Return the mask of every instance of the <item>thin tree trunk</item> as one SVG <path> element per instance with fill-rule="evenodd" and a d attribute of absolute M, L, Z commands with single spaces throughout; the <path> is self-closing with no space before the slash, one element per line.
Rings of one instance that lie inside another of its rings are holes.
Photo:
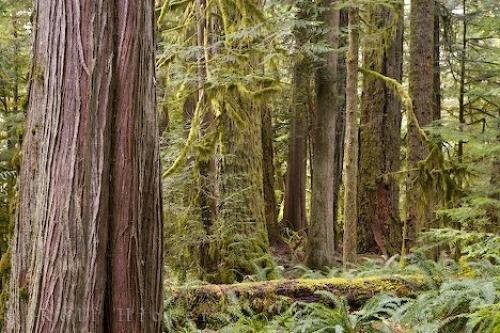
<path fill-rule="evenodd" d="M 358 26 L 359 22 L 357 6 L 349 9 L 348 25 L 349 33 L 349 41 L 346 64 L 347 73 L 346 90 L 346 127 L 345 150 L 345 185 L 344 208 L 343 260 L 344 269 L 356 260 L 357 240 L 357 216 L 358 212 L 357 198 L 358 184 L 357 186 L 358 170 L 358 95 L 357 93 L 358 85 L 359 38 Z"/>
<path fill-rule="evenodd" d="M 458 101 L 459 103 L 459 116 L 460 130 L 463 130 L 463 126 L 465 125 L 465 97 L 466 93 L 465 80 L 466 76 L 467 38 L 466 0 L 462 0 L 463 14 L 463 21 L 461 41 L 460 68 L 459 95 Z M 463 162 L 464 146 L 465 142 L 461 140 L 458 144 L 458 158 L 460 162 Z"/>
<path fill-rule="evenodd" d="M 399 252 L 401 248 L 402 225 L 399 215 L 399 192 L 398 183 L 390 174 L 399 170 L 400 166 L 400 152 L 401 106 L 400 99 L 386 83 L 370 74 L 363 77 L 363 92 L 361 104 L 360 146 L 359 163 L 359 200 L 358 249 L 360 253 L 381 253 L 385 255 L 391 255 Z M 366 39 L 363 58 L 364 67 L 400 81 L 402 80 L 403 42 L 403 15 L 401 6 L 395 10 L 372 4 L 369 15 L 370 25 L 376 29 L 373 35 Z M 393 36 L 385 42 L 379 38 L 381 29 L 387 28 L 393 15 L 398 18 Z"/>
<path fill-rule="evenodd" d="M 273 245 L 281 241 L 281 233 L 277 218 L 277 206 L 275 192 L 275 169 L 274 164 L 273 129 L 271 108 L 264 106 L 261 113 L 262 119 L 262 130 L 261 134 L 263 157 L 263 188 L 265 204 L 265 214 L 269 240 L 271 245 Z"/>
<path fill-rule="evenodd" d="M 213 225 L 216 220 L 218 215 L 217 184 L 217 162 L 213 153 L 208 156 L 197 155 L 197 161 L 200 177 L 199 203 L 201 212 L 201 220 L 204 228 L 205 236 L 200 245 L 200 265 L 206 274 L 214 274 L 217 270 L 218 257 L 210 249 L 210 244 L 207 240 L 213 233 Z M 198 57 L 198 102 L 204 110 L 202 125 L 201 136 L 206 135 L 215 118 L 208 101 L 205 90 L 205 85 L 208 73 L 209 50 L 211 42 L 209 38 L 211 21 L 207 20 L 207 4 L 205 0 L 197 0 L 197 45 L 200 49 L 200 53 Z"/>
<path fill-rule="evenodd" d="M 309 86 L 309 70 L 303 68 L 306 64 L 296 64 L 294 70 L 293 98 L 292 114 L 287 163 L 287 169 L 285 185 L 284 210 L 283 222 L 297 232 L 304 232 L 306 229 L 306 211 L 305 199 L 306 177 L 306 163 L 307 159 L 306 150 L 306 143 L 307 121 L 306 113 L 308 109 L 307 97 Z"/>
<path fill-rule="evenodd" d="M 159 159 L 154 86 L 153 1 L 130 0 L 113 3 L 97 0 L 93 3 L 82 1 L 69 2 L 38 0 L 35 4 L 33 62 L 26 136 L 23 145 L 23 158 L 20 177 L 20 200 L 13 240 L 11 289 L 6 332 L 161 332 L 161 238 L 162 234 Z"/>
<path fill-rule="evenodd" d="M 335 140 L 337 119 L 341 113 L 337 103 L 337 76 L 338 58 L 336 52 L 330 52 L 316 73 L 317 101 L 317 108 L 312 128 L 313 154 L 312 164 L 314 172 L 312 184 L 311 222 L 308 232 L 307 261 L 308 266 L 312 268 L 321 268 L 325 266 L 332 266 L 334 262 L 335 236 L 334 231 L 334 209 L 335 199 L 334 194 L 335 162 Z M 329 46 L 334 49 L 338 49 L 339 21 L 339 11 L 331 8 L 333 0 L 325 0 L 323 5 L 331 7 L 324 14 L 324 22 L 329 31 L 326 37 Z"/>
<path fill-rule="evenodd" d="M 434 44 L 434 0 L 411 0 L 410 29 L 410 55 L 409 78 L 409 92 L 413 102 L 413 109 L 420 126 L 422 127 L 431 123 L 434 117 L 433 86 Z M 432 202 L 430 198 L 425 199 L 425 193 L 419 182 L 417 173 L 411 171 L 408 176 L 407 189 L 408 225 L 408 237 L 411 245 L 415 240 L 417 234 L 429 226 L 432 218 Z M 425 160 L 429 153 L 425 140 L 421 136 L 415 123 L 411 120 L 408 125 L 408 170 L 414 170 L 419 162 Z"/>
<path fill-rule="evenodd" d="M 434 20 L 434 54 L 433 81 L 434 103 L 434 111 L 433 120 L 437 120 L 441 118 L 441 84 L 440 51 L 440 33 L 441 35 L 440 26 L 440 21 L 439 2 L 435 1 L 434 3 L 435 7 Z"/>
<path fill-rule="evenodd" d="M 306 183 L 307 151 L 306 145 L 307 135 L 309 103 L 309 97 L 311 76 L 310 72 L 311 68 L 310 60 L 305 54 L 302 60 L 294 65 L 293 72 L 293 86 L 291 112 L 291 123 L 287 164 L 287 169 L 285 185 L 284 210 L 283 221 L 289 227 L 298 232 L 305 232 L 307 227 L 306 218 L 306 199 L 305 195 Z M 298 47 L 303 46 L 307 38 L 307 31 L 303 28 L 298 28 L 295 32 L 295 37 Z M 299 9 L 298 19 L 306 19 L 304 11 Z"/>
<path fill-rule="evenodd" d="M 345 52 L 340 52 L 338 55 L 337 80 L 337 105 L 338 115 L 336 120 L 335 129 L 334 160 L 334 170 L 333 189 L 334 193 L 333 204 L 334 211 L 333 218 L 333 223 L 335 242 L 335 250 L 338 250 L 341 243 L 341 239 L 342 233 L 338 232 L 338 214 L 340 203 L 340 191 L 342 182 L 343 172 L 344 149 L 345 137 L 346 97 L 346 57 Z M 342 31 L 346 29 L 348 24 L 348 13 L 346 9 L 341 9 L 339 12 L 339 31 Z M 345 35 L 341 35 L 339 39 L 339 47 L 346 47 L 348 43 L 347 39 Z"/>

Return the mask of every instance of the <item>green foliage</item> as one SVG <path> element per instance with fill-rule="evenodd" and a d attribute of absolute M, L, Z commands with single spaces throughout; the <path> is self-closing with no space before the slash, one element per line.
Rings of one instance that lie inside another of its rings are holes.
<path fill-rule="evenodd" d="M 349 277 L 364 276 L 376 273 L 389 275 L 398 274 L 411 276 L 416 274 L 427 275 L 429 279 L 428 289 L 414 298 L 402 298 L 389 294 L 377 294 L 360 307 L 352 309 L 348 307 L 345 300 L 327 292 L 318 292 L 321 301 L 310 303 L 298 302 L 291 305 L 284 304 L 280 307 L 271 304 L 257 310 L 246 301 L 242 301 L 234 297 L 225 311 L 214 315 L 210 322 L 203 322 L 203 327 L 221 332 L 346 332 L 373 332 L 382 333 L 397 332 L 420 333 L 452 333 L 461 332 L 494 333 L 500 326 L 499 306 L 500 302 L 500 284 L 498 272 L 485 272 L 480 261 L 456 262 L 449 260 L 435 262 L 414 257 L 406 268 L 401 268 L 395 259 L 384 263 L 378 261 L 368 260 L 354 271 L 349 272 L 331 271 L 330 275 Z M 185 331 L 194 332 L 200 323 L 185 323 L 180 326 L 170 307 L 166 314 L 169 324 L 174 322 L 178 325 L 172 331 Z M 477 272 L 471 276 L 471 270 Z M 324 277 L 323 273 L 315 277 Z M 476 258 L 482 260 L 486 257 Z"/>
<path fill-rule="evenodd" d="M 30 14 L 28 1 L 0 0 L 0 128 L 0 257 L 0 285 L 1 289 L 0 300 L 0 326 L 3 326 L 5 307 L 8 296 L 8 284 L 10 272 L 10 258 L 9 245 L 17 194 L 17 173 L 19 169 L 21 143 L 24 130 L 24 117 L 27 100 L 26 91 L 29 67 L 29 40 L 31 29 L 29 22 Z"/>
<path fill-rule="evenodd" d="M 164 175 L 165 197 L 170 204 L 166 211 L 174 222 L 166 228 L 167 243 L 174 245 L 167 251 L 167 262 L 175 271 L 202 276 L 206 279 L 229 282 L 236 280 L 269 278 L 275 276 L 272 259 L 269 255 L 263 216 L 256 197 L 261 190 L 260 171 L 253 166 L 261 154 L 250 139 L 260 132 L 260 117 L 257 108 L 278 92 L 283 92 L 287 85 L 280 81 L 281 65 L 291 52 L 282 46 L 284 40 L 290 35 L 291 23 L 284 19 L 282 4 L 269 3 L 269 10 L 263 11 L 251 1 L 222 1 L 207 2 L 207 7 L 199 8 L 194 1 L 164 2 L 159 19 L 162 41 L 158 63 L 164 97 L 161 102 L 169 114 L 169 130 L 164 137 L 168 145 L 163 151 L 163 163 L 167 169 Z M 207 230 L 202 224 L 200 201 L 205 179 L 200 174 L 202 163 L 214 158 L 217 165 L 218 193 L 214 194 L 219 214 Z M 217 272 L 204 272 L 192 258 L 199 256 L 199 243 L 209 244 L 209 255 L 217 264 Z M 204 41 L 197 38 L 200 19 L 206 20 Z"/>

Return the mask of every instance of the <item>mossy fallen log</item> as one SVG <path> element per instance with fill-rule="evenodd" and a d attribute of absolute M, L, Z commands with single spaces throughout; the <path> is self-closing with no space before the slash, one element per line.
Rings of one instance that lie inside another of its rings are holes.
<path fill-rule="evenodd" d="M 220 315 L 231 311 L 231 308 L 240 307 L 248 311 L 273 315 L 281 313 L 293 303 L 297 301 L 306 302 L 324 301 L 318 292 L 323 290 L 344 298 L 352 308 L 356 308 L 378 293 L 389 293 L 402 297 L 414 297 L 421 291 L 429 288 L 427 278 L 416 276 L 392 276 L 390 277 L 370 277 L 346 279 L 342 278 L 278 280 L 259 282 L 250 282 L 227 285 L 207 285 L 171 288 L 169 291 L 171 296 L 168 306 L 177 308 L 179 313 L 188 314 L 182 319 L 188 319 L 194 321 L 200 326 L 212 326 Z"/>

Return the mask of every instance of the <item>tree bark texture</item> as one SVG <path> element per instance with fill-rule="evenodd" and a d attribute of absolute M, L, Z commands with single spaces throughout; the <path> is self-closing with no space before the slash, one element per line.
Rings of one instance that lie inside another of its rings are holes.
<path fill-rule="evenodd" d="M 349 31 L 347 56 L 346 63 L 346 120 L 345 157 L 344 171 L 345 177 L 344 212 L 343 256 L 343 261 L 344 269 L 350 263 L 355 262 L 357 250 L 357 239 L 358 207 L 357 203 L 358 181 L 358 93 L 358 76 L 359 46 L 359 33 L 358 29 L 359 19 L 359 14 L 355 3 L 354 7 L 349 9 L 348 24 Z"/>
<path fill-rule="evenodd" d="M 409 92 L 413 102 L 413 109 L 420 126 L 424 126 L 430 124 L 434 118 L 435 107 L 434 102 L 433 76 L 434 58 L 434 0 L 411 0 L 410 29 Z M 414 241 L 417 233 L 428 227 L 432 218 L 432 200 L 425 198 L 425 193 L 418 180 L 418 173 L 410 171 L 407 184 L 408 230 L 408 237 L 411 245 Z M 410 121 L 408 125 L 408 169 L 412 170 L 418 167 L 418 163 L 426 159 L 429 154 L 429 150 L 425 141 L 419 133 L 415 123 Z"/>
<path fill-rule="evenodd" d="M 274 163 L 273 130 L 272 115 L 271 108 L 264 106 L 261 113 L 262 121 L 261 119 L 262 125 L 261 133 L 263 157 L 263 187 L 265 206 L 265 214 L 269 240 L 271 245 L 281 241 L 281 232 L 277 217 L 277 204 L 275 192 L 275 170 Z"/>
<path fill-rule="evenodd" d="M 342 234 L 339 230 L 338 221 L 338 213 L 341 201 L 340 200 L 340 193 L 343 175 L 344 147 L 345 141 L 346 95 L 346 56 L 345 52 L 341 52 L 336 56 L 338 57 L 337 76 L 337 111 L 338 113 L 335 126 L 334 162 L 334 166 L 333 191 L 334 191 L 333 204 L 334 211 L 333 216 L 333 223 L 335 239 L 335 250 L 338 250 L 341 243 L 341 238 Z M 346 30 L 348 23 L 348 14 L 347 9 L 341 9 L 339 12 L 339 31 Z M 347 39 L 345 34 L 339 36 L 339 48 L 347 47 Z"/>
<path fill-rule="evenodd" d="M 335 205 L 334 184 L 336 162 L 335 158 L 336 128 L 341 111 L 341 104 L 339 108 L 337 81 L 338 56 L 336 51 L 330 51 L 317 71 L 316 80 L 317 106 L 311 132 L 313 144 L 313 158 L 312 163 L 314 174 L 312 181 L 312 195 L 310 224 L 308 232 L 307 259 L 308 268 L 320 268 L 333 265 L 335 248 L 334 203 Z M 331 8 L 333 0 L 325 0 L 323 5 L 331 7 L 323 13 L 323 21 L 329 30 L 326 36 L 327 42 L 331 48 L 337 49 L 339 44 L 339 11 Z"/>
<path fill-rule="evenodd" d="M 200 186 L 198 197 L 201 214 L 201 219 L 203 226 L 205 236 L 200 245 L 200 265 L 204 273 L 209 274 L 214 274 L 217 270 L 217 264 L 219 259 L 210 248 L 210 244 L 207 239 L 213 235 L 213 226 L 218 216 L 218 162 L 215 157 L 215 152 L 211 151 L 210 153 L 200 152 L 196 158 L 197 166 L 199 170 L 200 180 Z M 197 10 L 197 46 L 199 47 L 198 64 L 198 102 L 204 110 L 200 135 L 205 137 L 214 125 L 215 116 L 209 103 L 205 88 L 208 72 L 208 62 L 211 55 L 209 50 L 213 48 L 214 40 L 217 29 L 217 24 L 206 19 L 207 4 L 205 0 L 196 0 Z"/>
<path fill-rule="evenodd" d="M 434 63 L 433 72 L 433 82 L 434 104 L 434 109 L 433 120 L 437 120 L 441 118 L 441 84 L 440 51 L 440 39 L 441 34 L 440 25 L 440 17 L 439 2 L 435 0 L 434 4 L 435 8 L 434 9 L 434 50 L 433 59 Z"/>
<path fill-rule="evenodd" d="M 289 145 L 287 161 L 287 170 L 285 184 L 284 209 L 283 222 L 293 230 L 299 232 L 305 232 L 307 227 L 306 204 L 306 198 L 305 194 L 306 186 L 307 149 L 306 145 L 308 125 L 309 99 L 311 86 L 311 60 L 307 55 L 303 55 L 301 60 L 294 65 L 293 72 L 293 81 Z M 306 43 L 308 36 L 305 28 L 297 28 L 295 32 L 296 45 L 300 48 Z M 299 9 L 298 19 L 307 19 L 305 9 Z"/>
<path fill-rule="evenodd" d="M 162 229 L 158 141 L 154 86 L 154 1 L 127 0 L 114 2 L 102 0 L 90 1 L 36 0 L 35 5 L 33 60 L 26 136 L 23 145 L 23 158 L 20 177 L 20 200 L 12 247 L 12 270 L 11 289 L 6 332 L 161 332 L 161 243 Z"/>
<path fill-rule="evenodd" d="M 359 239 L 358 249 L 359 253 L 381 253 L 385 255 L 392 255 L 399 252 L 401 248 L 402 232 L 401 220 L 399 214 L 399 188 L 397 182 L 391 173 L 399 171 L 400 164 L 401 104 L 400 99 L 386 83 L 372 75 L 365 75 L 363 79 L 363 92 L 361 102 L 359 169 L 359 191 L 358 195 L 359 213 L 358 235 Z M 376 30 L 365 39 L 363 61 L 364 67 L 401 82 L 402 79 L 403 47 L 403 18 L 402 7 L 397 8 L 397 12 L 384 6 L 370 5 L 368 17 L 370 24 Z M 381 31 L 388 28 L 393 31 L 388 39 Z"/>

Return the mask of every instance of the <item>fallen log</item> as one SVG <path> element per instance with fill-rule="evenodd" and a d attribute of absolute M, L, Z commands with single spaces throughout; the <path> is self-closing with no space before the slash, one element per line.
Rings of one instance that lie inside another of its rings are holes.
<path fill-rule="evenodd" d="M 356 308 L 378 293 L 390 293 L 400 297 L 414 297 L 421 291 L 429 288 L 427 278 L 416 276 L 391 276 L 389 277 L 370 277 L 346 279 L 342 278 L 278 280 L 259 282 L 249 282 L 227 285 L 207 285 L 169 288 L 171 297 L 169 302 L 170 306 L 183 308 L 180 312 L 187 313 L 189 318 L 183 318 L 195 321 L 199 326 L 203 327 L 222 313 L 226 313 L 231 306 L 240 305 L 254 313 L 278 314 L 296 301 L 307 302 L 323 301 L 318 291 L 325 291 L 344 298 L 351 308 Z"/>

